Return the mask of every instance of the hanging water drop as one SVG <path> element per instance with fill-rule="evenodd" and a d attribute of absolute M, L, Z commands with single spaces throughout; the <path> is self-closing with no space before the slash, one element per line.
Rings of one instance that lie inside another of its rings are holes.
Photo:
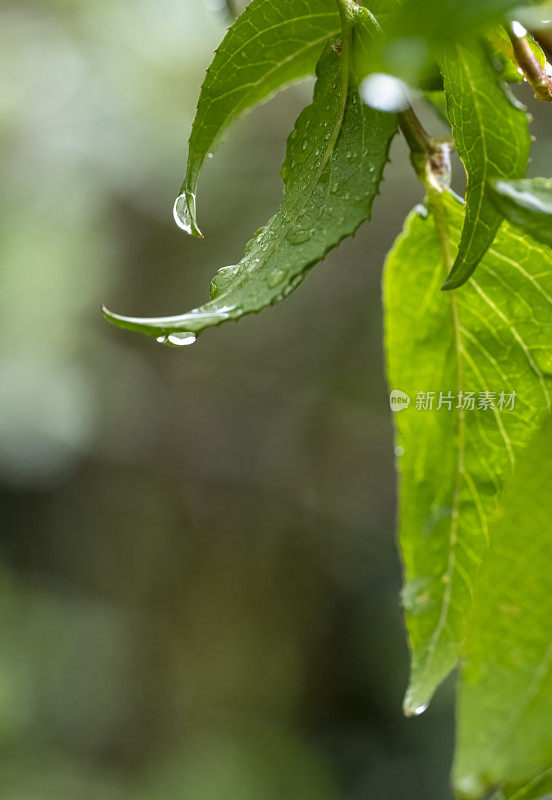
<path fill-rule="evenodd" d="M 196 334 L 192 332 L 186 331 L 178 331 L 172 333 L 168 335 L 167 339 L 169 343 L 175 346 L 185 346 L 193 344 L 196 340 Z"/>
<path fill-rule="evenodd" d="M 194 197 L 190 194 L 182 193 L 176 198 L 173 209 L 173 213 L 174 219 L 179 228 L 180 228 L 190 235 L 193 235 L 194 231 L 198 232 L 194 222 L 193 221 L 190 209 L 190 204 L 194 205 Z"/>

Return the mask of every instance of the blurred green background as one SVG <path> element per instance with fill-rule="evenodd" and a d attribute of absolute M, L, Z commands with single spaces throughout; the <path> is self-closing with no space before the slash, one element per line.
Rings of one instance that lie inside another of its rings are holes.
<path fill-rule="evenodd" d="M 383 259 L 407 212 L 422 197 L 399 139 L 374 213 L 376 220 L 314 270 L 299 291 L 274 309 L 209 332 L 193 347 L 175 350 L 107 326 L 98 311 L 101 301 L 123 314 L 177 314 L 203 301 L 216 268 L 238 262 L 247 238 L 274 212 L 282 193 L 279 172 L 287 134 L 313 88 L 307 80 L 241 120 L 203 172 L 198 212 L 206 240 L 191 240 L 175 227 L 171 211 L 185 166 L 186 142 L 202 77 L 228 22 L 219 9 L 196 0 L 5 0 L 0 9 L 0 236 L 1 268 L 0 448 L 1 512 L 0 571 L 0 797 L 4 800 L 278 800 L 446 800 L 453 736 L 451 684 L 443 688 L 426 716 L 404 721 L 400 706 L 407 678 L 408 656 L 399 602 L 400 564 L 394 541 L 395 495 L 392 430 L 384 374 L 380 285 Z M 544 140 L 540 166 L 544 173 L 551 141 Z"/>

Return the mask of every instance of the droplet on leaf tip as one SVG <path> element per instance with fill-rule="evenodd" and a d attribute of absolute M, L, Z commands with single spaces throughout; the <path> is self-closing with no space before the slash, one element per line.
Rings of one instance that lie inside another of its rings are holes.
<path fill-rule="evenodd" d="M 173 213 L 174 219 L 178 227 L 190 235 L 192 235 L 192 221 L 187 198 L 186 193 L 182 193 L 176 198 L 173 209 Z"/>
<path fill-rule="evenodd" d="M 167 340 L 169 343 L 175 346 L 187 346 L 193 344 L 196 340 L 196 334 L 192 332 L 186 331 L 178 331 L 172 333 L 168 335 Z"/>

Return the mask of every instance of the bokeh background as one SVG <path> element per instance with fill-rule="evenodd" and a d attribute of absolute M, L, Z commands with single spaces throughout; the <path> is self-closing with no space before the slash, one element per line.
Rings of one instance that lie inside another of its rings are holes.
<path fill-rule="evenodd" d="M 403 720 L 400 706 L 407 678 L 408 655 L 400 609 L 400 561 L 394 544 L 395 498 L 392 430 L 384 374 L 380 288 L 383 257 L 421 193 L 398 138 L 375 211 L 376 220 L 317 267 L 294 295 L 272 310 L 208 332 L 192 347 L 174 350 L 107 326 L 98 311 L 101 301 L 123 314 L 177 314 L 203 301 L 216 268 L 238 262 L 247 238 L 274 212 L 282 193 L 279 172 L 287 134 L 313 88 L 309 81 L 293 87 L 236 124 L 204 171 L 198 205 L 205 241 L 191 240 L 175 227 L 170 210 L 185 168 L 186 142 L 204 70 L 228 23 L 219 7 L 193 0 L 4 0 L 0 10 L 0 321 L 2 352 L 0 359 L 0 797 L 4 800 L 400 800 L 446 800 L 453 739 L 453 685 L 444 686 L 431 709 L 418 720 Z M 538 121 L 540 169 L 545 172 L 551 143 Z"/>

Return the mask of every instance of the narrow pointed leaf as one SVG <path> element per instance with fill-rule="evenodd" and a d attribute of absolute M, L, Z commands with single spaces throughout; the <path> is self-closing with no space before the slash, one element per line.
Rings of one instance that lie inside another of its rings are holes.
<path fill-rule="evenodd" d="M 507 218 L 510 223 L 540 241 L 552 247 L 552 179 L 542 178 L 535 178 L 517 181 L 491 181 L 488 187 L 489 195 L 501 213 Z"/>
<path fill-rule="evenodd" d="M 370 215 L 397 122 L 395 116 L 374 111 L 361 102 L 356 81 L 350 70 L 350 41 L 336 45 L 329 45 L 319 63 L 313 103 L 300 116 L 290 137 L 282 172 L 286 186 L 284 199 L 278 212 L 247 246 L 244 258 L 237 266 L 224 268 L 217 273 L 211 285 L 212 301 L 181 316 L 150 319 L 123 317 L 105 311 L 106 317 L 116 325 L 158 337 L 181 332 L 199 333 L 205 328 L 258 311 L 288 295 L 302 280 L 306 272 L 345 237 L 351 235 Z M 364 8 L 356 12 L 355 35 L 371 35 L 374 31 L 373 18 Z"/>
<path fill-rule="evenodd" d="M 208 153 L 215 145 L 229 124 L 248 109 L 266 99 L 277 90 L 297 79 L 313 73 L 324 46 L 330 36 L 336 36 L 340 30 L 339 16 L 335 0 L 252 0 L 232 26 L 219 47 L 202 86 L 197 112 L 190 137 L 187 170 L 181 198 L 174 210 L 180 225 L 194 235 L 200 235 L 196 220 L 195 197 L 199 173 Z"/>
<path fill-rule="evenodd" d="M 407 714 L 423 710 L 436 688 L 458 661 L 478 568 L 487 547 L 488 525 L 505 479 L 511 472 L 518 454 L 548 410 L 552 389 L 552 251 L 521 236 L 505 224 L 480 264 L 477 275 L 458 293 L 439 292 L 445 270 L 433 219 L 412 214 L 388 259 L 385 274 L 386 343 L 390 389 L 404 392 L 411 398 L 409 407 L 395 414 L 400 481 L 399 535 L 405 570 L 404 604 L 412 654 L 411 680 L 405 703 Z M 458 246 L 464 219 L 464 205 L 450 195 L 445 195 L 452 251 Z M 433 393 L 432 409 L 416 407 L 428 393 Z M 480 400 L 484 392 L 493 393 L 491 408 Z M 514 410 L 507 410 L 507 400 L 515 391 Z M 470 391 L 476 408 L 471 410 Z M 498 408 L 504 391 L 503 408 Z"/>
<path fill-rule="evenodd" d="M 505 800 L 532 800 L 545 796 L 552 788 L 552 597 L 551 576 L 552 554 L 552 494 L 550 490 L 550 476 L 552 472 L 552 420 L 549 416 L 544 426 L 519 460 L 514 476 L 505 489 L 499 514 L 489 529 L 490 548 L 483 564 L 474 598 L 473 617 L 465 650 L 460 686 L 458 747 L 455 768 L 455 783 L 461 797 L 478 799 L 496 785 L 508 784 L 501 794 Z"/>
<path fill-rule="evenodd" d="M 452 45 L 444 51 L 441 60 L 449 116 L 457 149 L 465 167 L 468 179 L 466 193 L 467 210 L 461 241 L 456 260 L 443 288 L 453 289 L 462 285 L 471 275 L 495 237 L 503 217 L 487 196 L 486 183 L 490 178 L 523 178 L 527 167 L 530 144 L 527 114 L 505 94 L 482 44 L 475 42 L 471 46 Z"/>

